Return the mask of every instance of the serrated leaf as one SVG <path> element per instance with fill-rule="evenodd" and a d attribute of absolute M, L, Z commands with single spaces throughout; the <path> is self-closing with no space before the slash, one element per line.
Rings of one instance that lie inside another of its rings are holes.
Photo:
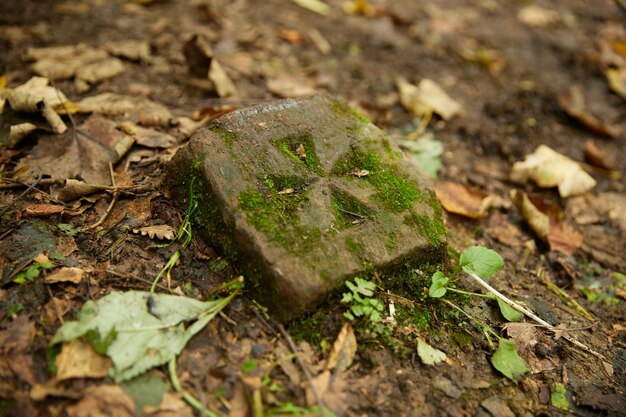
<path fill-rule="evenodd" d="M 436 365 L 446 360 L 447 358 L 446 354 L 442 351 L 431 346 L 422 339 L 418 339 L 417 350 L 418 354 L 423 364 L 432 366 Z"/>
<path fill-rule="evenodd" d="M 449 278 L 444 275 L 441 271 L 436 271 L 433 275 L 431 279 L 431 285 L 429 289 L 429 296 L 433 298 L 439 298 L 444 296 L 447 291 L 445 287 L 449 283 Z"/>
<path fill-rule="evenodd" d="M 133 229 L 133 233 L 137 234 L 141 234 L 143 236 L 148 235 L 152 239 L 156 238 L 160 239 L 173 240 L 176 235 L 176 229 L 168 225 L 155 225 L 151 226 L 147 226 L 136 229 Z"/>
<path fill-rule="evenodd" d="M 463 271 L 477 275 L 482 278 L 489 278 L 496 274 L 502 267 L 504 263 L 503 258 L 498 253 L 493 250 L 478 246 L 473 246 L 462 252 L 460 256 L 460 265 Z"/>
<path fill-rule="evenodd" d="M 522 375 L 530 371 L 529 367 L 523 359 L 518 355 L 514 341 L 508 339 L 500 338 L 498 348 L 491 359 L 492 365 L 500 372 L 509 379 L 513 380 Z"/>
<path fill-rule="evenodd" d="M 498 305 L 500 310 L 502 314 L 508 321 L 513 322 L 519 322 L 523 320 L 524 314 L 510 306 L 499 298 L 497 298 Z"/>
<path fill-rule="evenodd" d="M 223 299 L 205 302 L 185 297 L 139 291 L 114 292 L 96 301 L 87 301 L 79 313 L 77 321 L 67 322 L 60 328 L 52 339 L 51 344 L 72 340 L 90 333 L 99 335 L 99 340 L 105 334 L 101 347 L 106 355 L 112 359 L 113 364 L 109 371 L 110 376 L 117 382 L 125 381 L 151 368 L 166 363 L 180 353 L 190 338 L 198 332 L 228 304 L 237 291 Z"/>

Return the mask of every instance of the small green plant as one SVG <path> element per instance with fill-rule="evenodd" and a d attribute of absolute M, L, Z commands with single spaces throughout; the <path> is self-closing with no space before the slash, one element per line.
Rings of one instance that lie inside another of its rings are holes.
<path fill-rule="evenodd" d="M 40 276 L 41 270 L 46 269 L 51 269 L 54 265 L 51 261 L 45 261 L 43 262 L 35 262 L 25 270 L 19 273 L 13 278 L 13 282 L 19 284 L 23 284 L 34 280 Z"/>
<path fill-rule="evenodd" d="M 377 286 L 374 283 L 363 279 L 359 277 L 355 277 L 353 282 L 347 281 L 346 285 L 350 291 L 344 293 L 341 302 L 349 305 L 349 309 L 343 315 L 350 320 L 355 320 L 359 318 L 365 319 L 365 327 L 373 336 L 384 335 L 388 333 L 388 329 L 383 322 L 382 314 L 385 307 L 383 302 L 373 297 Z"/>
<path fill-rule="evenodd" d="M 170 287 L 171 277 L 171 269 L 175 266 L 181 255 L 181 253 L 188 245 L 191 241 L 192 237 L 192 232 L 191 219 L 198 207 L 198 200 L 194 190 L 195 177 L 190 184 L 189 197 L 189 201 L 184 220 L 183 220 L 175 237 L 172 241 L 181 241 L 181 247 L 173 254 L 154 280 L 150 290 L 150 292 L 155 292 L 158 283 L 163 275 L 166 274 L 168 286 L 168 289 Z"/>
<path fill-rule="evenodd" d="M 509 379 L 514 379 L 529 371 L 527 364 L 517 353 L 515 343 L 511 340 L 501 337 L 488 325 L 465 311 L 455 304 L 448 300 L 442 299 L 449 291 L 471 296 L 482 297 L 497 300 L 502 315 L 509 321 L 519 321 L 523 319 L 523 314 L 506 303 L 498 296 L 490 294 L 488 295 L 460 290 L 451 286 L 458 278 L 459 273 L 463 272 L 480 281 L 490 278 L 496 274 L 502 267 L 504 263 L 503 259 L 497 252 L 483 247 L 473 246 L 462 252 L 459 257 L 459 265 L 449 277 L 439 270 L 433 274 L 428 294 L 432 298 L 440 299 L 447 304 L 468 318 L 481 328 L 490 345 L 495 348 L 491 337 L 495 337 L 498 341 L 498 347 L 491 360 L 494 367 Z"/>

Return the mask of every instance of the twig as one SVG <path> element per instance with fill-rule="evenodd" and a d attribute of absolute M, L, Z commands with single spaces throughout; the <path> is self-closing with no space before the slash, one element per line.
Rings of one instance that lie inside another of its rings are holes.
<path fill-rule="evenodd" d="M 313 381 L 313 378 L 308 368 L 298 354 L 297 348 L 295 345 L 288 332 L 287 332 L 282 324 L 278 324 L 278 329 L 281 334 L 285 339 L 288 345 L 291 350 L 295 355 L 296 360 L 301 368 L 309 385 L 322 414 L 325 415 L 325 411 L 326 407 L 323 400 L 317 391 Z"/>
<path fill-rule="evenodd" d="M 102 224 L 106 219 L 112 210 L 117 200 L 119 194 L 118 192 L 114 192 L 110 203 L 107 209 L 100 219 L 95 223 L 93 225 L 84 227 L 82 230 L 83 232 L 94 229 Z M 116 187 L 114 176 L 113 167 L 111 162 L 109 162 L 109 166 L 111 179 L 113 187 Z"/>
<path fill-rule="evenodd" d="M 536 322 L 541 324 L 554 333 L 560 331 L 556 327 L 545 321 L 533 313 L 502 294 L 478 276 L 472 273 L 466 274 L 472 278 L 472 279 L 489 292 L 494 295 L 507 304 L 518 311 L 519 311 Z M 601 354 L 593 350 L 582 343 L 566 335 L 561 336 L 566 340 L 578 347 L 602 360 L 606 361 L 607 359 Z"/>
<path fill-rule="evenodd" d="M 42 179 L 42 175 L 40 173 L 34 183 L 30 186 L 23 192 L 14 200 L 0 212 L 0 217 L 4 216 L 18 201 L 30 192 L 33 188 L 37 186 Z"/>

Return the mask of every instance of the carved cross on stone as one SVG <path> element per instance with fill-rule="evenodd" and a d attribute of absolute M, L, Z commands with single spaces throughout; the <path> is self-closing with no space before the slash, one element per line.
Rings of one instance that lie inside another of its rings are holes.
<path fill-rule="evenodd" d="M 343 103 L 326 97 L 315 97 L 307 99 L 278 101 L 232 112 L 195 134 L 188 145 L 177 153 L 172 162 L 171 177 L 175 197 L 183 203 L 188 196 L 190 178 L 200 179 L 195 191 L 200 201 L 197 223 L 208 239 L 208 243 L 220 247 L 245 273 L 252 291 L 278 319 L 287 320 L 313 306 L 346 280 L 370 270 L 387 270 L 409 261 L 415 265 L 441 260 L 445 251 L 445 237 L 440 208 L 432 190 L 390 138 L 361 115 Z"/>

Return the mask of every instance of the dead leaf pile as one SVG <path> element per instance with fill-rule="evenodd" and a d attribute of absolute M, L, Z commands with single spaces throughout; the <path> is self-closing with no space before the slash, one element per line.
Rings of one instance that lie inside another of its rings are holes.
<path fill-rule="evenodd" d="M 559 193 L 562 197 L 566 197 L 583 194 L 591 189 L 596 185 L 596 181 L 580 167 L 578 163 L 562 155 L 545 145 L 540 145 L 533 153 L 528 155 L 524 161 L 516 162 L 513 166 L 511 176 L 511 180 L 522 183 L 532 179 L 539 187 L 546 188 L 558 187 Z"/>
<path fill-rule="evenodd" d="M 119 59 L 110 55 L 107 50 L 90 46 L 85 44 L 78 45 L 37 48 L 29 48 L 26 52 L 26 58 L 36 61 L 32 66 L 32 70 L 39 75 L 47 77 L 52 80 L 74 78 L 76 92 L 88 92 L 92 85 L 106 79 L 114 77 L 124 71 L 124 63 Z"/>

